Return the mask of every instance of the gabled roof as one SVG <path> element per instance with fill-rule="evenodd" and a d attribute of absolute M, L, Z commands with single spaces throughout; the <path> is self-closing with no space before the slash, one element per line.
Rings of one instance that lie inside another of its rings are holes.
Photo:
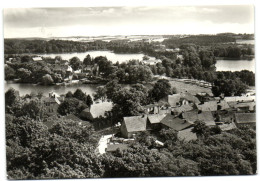
<path fill-rule="evenodd" d="M 175 104 L 179 102 L 183 99 L 187 100 L 194 103 L 200 103 L 199 99 L 191 94 L 187 92 L 183 93 L 176 94 L 170 95 L 168 95 L 168 102 L 172 107 L 176 107 L 177 105 Z"/>
<path fill-rule="evenodd" d="M 93 120 L 93 115 L 91 113 L 89 108 L 84 109 L 80 114 L 80 116 L 82 119 L 89 120 Z"/>
<path fill-rule="evenodd" d="M 141 117 L 143 116 L 134 116 L 130 117 L 125 117 L 123 118 L 126 126 L 127 131 L 130 132 L 145 131 L 146 129 L 147 120 L 147 116 Z"/>
<path fill-rule="evenodd" d="M 183 116 L 183 119 L 185 119 L 190 122 L 193 123 L 197 120 L 199 120 L 205 122 L 207 126 L 211 126 L 215 125 L 214 117 L 213 116 L 211 112 L 209 111 L 205 111 L 198 114 L 198 113 L 194 111 L 189 111 L 191 112 L 184 112 L 182 116 Z"/>
<path fill-rule="evenodd" d="M 217 101 L 210 101 L 206 102 L 202 103 L 204 104 L 200 104 L 196 103 L 196 106 L 199 110 L 204 111 L 217 111 Z"/>
<path fill-rule="evenodd" d="M 167 115 L 165 114 L 150 114 L 152 115 L 148 115 L 148 120 L 149 120 L 151 124 L 160 123 L 162 119 Z"/>
<path fill-rule="evenodd" d="M 162 124 L 167 126 L 168 127 L 173 129 L 177 131 L 179 131 L 189 127 L 193 124 L 187 121 L 174 116 L 170 114 L 167 114 L 162 120 L 161 122 Z"/>
<path fill-rule="evenodd" d="M 188 128 L 183 130 L 182 130 L 177 133 L 177 135 L 178 139 L 184 141 L 184 142 L 188 142 L 193 140 L 197 140 L 197 136 L 195 132 L 194 134 L 191 130 L 194 128 Z"/>
<path fill-rule="evenodd" d="M 181 97 L 180 94 L 174 94 L 172 95 L 168 95 L 168 104 L 169 102 L 170 106 L 174 107 L 178 106 L 175 104 L 179 102 Z"/>
<path fill-rule="evenodd" d="M 227 109 L 230 108 L 230 107 L 226 101 L 224 100 L 219 100 L 221 101 L 217 103 L 217 105 L 221 106 L 221 110 Z"/>
<path fill-rule="evenodd" d="M 238 124 L 240 123 L 244 124 L 242 123 L 255 123 L 256 121 L 256 114 L 254 113 L 235 113 L 235 119 Z"/>
<path fill-rule="evenodd" d="M 195 122 L 198 118 L 198 111 L 194 110 L 195 111 L 190 111 L 182 113 L 183 120 L 184 119 L 185 119 L 190 122 Z"/>
<path fill-rule="evenodd" d="M 191 94 L 187 92 L 183 93 L 180 94 L 182 99 L 185 99 L 191 102 L 196 103 L 200 103 L 199 99 Z"/>
<path fill-rule="evenodd" d="M 182 106 L 174 108 L 174 110 L 173 108 L 174 112 L 179 112 L 177 113 L 185 112 L 193 110 L 193 107 L 189 105 L 182 105 Z"/>

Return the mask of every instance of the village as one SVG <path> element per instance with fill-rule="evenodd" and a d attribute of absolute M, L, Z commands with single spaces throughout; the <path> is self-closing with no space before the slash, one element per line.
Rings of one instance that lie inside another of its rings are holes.
<path fill-rule="evenodd" d="M 103 134 L 96 148 L 96 154 L 100 155 L 109 152 L 113 152 L 117 150 L 126 150 L 129 143 L 133 143 L 141 132 L 148 132 L 155 133 L 164 128 L 173 130 L 177 132 L 178 139 L 181 141 L 188 142 L 198 139 L 197 135 L 192 131 L 196 121 L 200 121 L 209 127 L 214 127 L 218 126 L 223 132 L 238 128 L 247 125 L 253 128 L 256 124 L 256 117 L 255 113 L 256 109 L 255 96 L 254 90 L 250 90 L 241 96 L 232 96 L 226 97 L 222 95 L 219 97 L 214 97 L 205 92 L 201 92 L 193 95 L 187 91 L 175 94 L 169 95 L 158 102 L 154 104 L 150 104 L 143 107 L 145 111 L 141 116 L 124 117 L 122 122 L 106 127 L 105 130 L 109 130 L 110 134 Z M 50 129 L 54 125 L 56 121 L 69 119 L 77 122 L 84 127 L 90 127 L 94 118 L 90 111 L 90 108 L 86 108 L 81 112 L 79 117 L 72 114 L 65 116 L 61 116 L 58 120 L 43 122 Z M 65 97 L 64 95 L 59 95 L 55 92 L 51 92 L 48 97 L 42 98 L 47 111 L 51 115 L 58 115 L 57 110 L 60 104 L 64 101 Z M 163 141 L 157 140 L 154 142 L 160 146 L 164 145 Z M 183 81 L 187 83 L 187 80 Z"/>
<path fill-rule="evenodd" d="M 210 6 L 206 4 L 168 5 L 159 2 L 158 6 L 150 4 L 118 6 L 111 3 L 106 6 L 87 5 L 56 7 L 52 6 L 28 8 L 11 8 L 13 5 L 3 10 L 3 38 L 4 100 L 3 115 L 4 130 L 3 153 L 5 178 L 12 180 L 111 178 L 141 178 L 198 177 L 207 179 L 211 176 L 218 176 L 253 175 L 258 174 L 257 149 L 256 70 L 255 27 L 255 5 L 251 4 L 216 5 Z"/>

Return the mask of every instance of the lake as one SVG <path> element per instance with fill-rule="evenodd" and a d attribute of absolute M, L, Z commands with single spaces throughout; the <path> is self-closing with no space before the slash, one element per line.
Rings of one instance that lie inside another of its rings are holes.
<path fill-rule="evenodd" d="M 44 54 L 37 54 L 40 56 L 44 57 L 48 57 L 55 58 L 56 56 L 60 56 L 63 58 L 61 59 L 67 60 L 71 59 L 71 58 L 76 56 L 77 57 L 82 61 L 83 61 L 85 57 L 89 54 L 92 58 L 94 58 L 98 56 L 106 56 L 108 60 L 113 61 L 111 62 L 116 63 L 117 61 L 120 63 L 130 60 L 135 59 L 143 60 L 143 56 L 145 56 L 145 55 L 141 53 L 127 54 L 121 54 L 115 53 L 112 51 L 86 51 L 88 52 L 72 53 L 62 53 Z M 153 57 L 151 57 L 147 56 L 151 59 L 156 59 Z"/>
<path fill-rule="evenodd" d="M 255 40 L 236 40 L 236 43 L 239 44 L 255 44 Z"/>
<path fill-rule="evenodd" d="M 219 71 L 236 71 L 247 70 L 251 71 L 255 73 L 255 59 L 251 60 L 217 60 L 216 66 L 216 70 Z"/>

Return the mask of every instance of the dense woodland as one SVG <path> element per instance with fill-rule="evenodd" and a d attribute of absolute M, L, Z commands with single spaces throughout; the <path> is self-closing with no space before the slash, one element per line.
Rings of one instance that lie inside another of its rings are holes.
<path fill-rule="evenodd" d="M 101 50 L 105 49 L 114 51 L 116 53 L 137 53 L 142 52 L 152 56 L 156 57 L 163 54 L 165 56 L 171 58 L 171 53 L 167 52 L 162 52 L 158 54 L 158 51 L 155 51 L 160 44 L 159 42 L 153 42 L 149 43 L 142 41 L 137 41 L 129 42 L 125 40 L 115 40 L 108 42 L 97 40 L 93 42 L 78 42 L 74 41 L 54 40 L 37 40 L 15 39 L 5 39 L 4 44 L 4 50 L 5 54 L 15 54 L 28 53 L 32 54 L 43 53 L 54 53 L 77 52 L 85 52 L 89 50 Z M 233 43 L 237 40 L 236 39 L 228 36 L 218 35 L 211 36 L 209 35 L 199 36 L 191 36 L 183 38 L 172 37 L 165 40 L 161 43 L 167 47 L 165 48 L 176 48 L 189 45 L 196 45 L 202 47 L 210 48 L 213 52 L 215 57 L 223 57 L 236 59 L 241 57 L 245 58 L 251 58 L 254 54 L 254 47 L 251 45 L 238 45 Z"/>

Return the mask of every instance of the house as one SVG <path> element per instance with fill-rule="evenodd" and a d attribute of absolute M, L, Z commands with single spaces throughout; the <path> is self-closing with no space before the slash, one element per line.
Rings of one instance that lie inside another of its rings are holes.
<path fill-rule="evenodd" d="M 197 109 L 203 111 L 217 111 L 218 109 L 217 110 L 218 106 L 217 101 L 208 101 L 210 102 L 205 102 L 200 104 L 198 103 L 195 104 Z"/>
<path fill-rule="evenodd" d="M 256 101 L 255 96 L 232 96 L 230 97 L 226 97 L 223 99 L 227 102 L 246 102 L 255 101 L 255 99 Z"/>
<path fill-rule="evenodd" d="M 197 93 L 196 96 L 199 100 L 200 102 L 204 102 L 212 100 L 211 96 L 207 93 L 205 92 L 200 92 L 202 93 Z"/>
<path fill-rule="evenodd" d="M 186 112 L 182 113 L 181 117 L 189 122 L 193 123 L 197 120 L 203 121 L 208 126 L 214 126 L 215 124 L 214 118 L 211 112 L 210 111 L 206 111 L 199 113 L 196 111 L 189 111 L 191 112 Z"/>
<path fill-rule="evenodd" d="M 49 92 L 49 97 L 55 98 L 59 98 L 60 96 L 60 95 L 53 91 L 51 92 Z"/>
<path fill-rule="evenodd" d="M 32 57 L 33 61 L 42 61 L 42 57 Z"/>
<path fill-rule="evenodd" d="M 158 114 L 159 113 L 159 109 L 160 109 L 159 105 L 155 104 L 149 104 L 151 105 L 147 105 L 143 106 L 144 110 L 146 114 Z"/>
<path fill-rule="evenodd" d="M 122 134 L 125 138 L 130 138 L 134 136 L 134 134 L 135 134 L 142 131 L 146 131 L 147 123 L 147 116 L 134 116 L 130 117 L 124 117 L 123 120 L 122 124 L 120 128 L 120 130 Z"/>
<path fill-rule="evenodd" d="M 162 63 L 162 60 L 158 59 L 151 59 L 147 60 L 143 60 L 143 62 L 146 64 L 152 65 L 156 65 L 158 63 Z"/>
<path fill-rule="evenodd" d="M 198 98 L 187 92 L 183 93 L 176 94 L 170 95 L 168 95 L 168 103 L 169 103 L 171 107 L 177 107 L 182 105 L 193 104 L 200 103 L 200 100 L 199 102 Z"/>
<path fill-rule="evenodd" d="M 226 101 L 224 100 L 219 100 L 217 103 L 217 110 L 225 110 L 230 108 L 230 107 Z"/>
<path fill-rule="evenodd" d="M 235 115 L 234 115 L 236 124 L 239 128 L 239 126 L 247 125 L 252 126 L 256 126 L 256 114 L 254 113 L 235 113 Z"/>
<path fill-rule="evenodd" d="M 149 122 L 151 123 L 149 124 L 151 129 L 157 129 L 161 128 L 161 120 L 167 115 L 165 114 L 151 114 L 153 115 L 148 115 L 147 117 Z"/>
<path fill-rule="evenodd" d="M 161 121 L 162 127 L 170 128 L 176 130 L 174 131 L 179 131 L 187 128 L 192 126 L 192 122 L 191 124 L 189 121 L 181 119 L 178 117 L 176 117 L 170 114 L 167 114 Z"/>
<path fill-rule="evenodd" d="M 114 151 L 118 150 L 122 151 L 127 149 L 129 147 L 125 144 L 108 144 L 106 150 L 106 152 L 116 152 Z"/>
<path fill-rule="evenodd" d="M 65 65 L 66 67 L 66 72 L 73 72 L 73 70 L 71 66 L 67 65 Z"/>
<path fill-rule="evenodd" d="M 199 99 L 191 94 L 187 92 L 183 92 L 185 93 L 180 93 L 181 97 L 181 101 L 184 100 L 188 101 L 188 103 L 192 103 L 195 104 L 200 103 Z"/>
<path fill-rule="evenodd" d="M 190 105 L 181 105 L 183 106 L 177 107 L 172 109 L 172 111 L 174 115 L 178 115 L 182 113 L 183 112 L 187 112 L 193 110 L 193 107 Z"/>
<path fill-rule="evenodd" d="M 197 136 L 195 132 L 194 134 L 192 131 L 193 127 L 189 128 L 182 130 L 177 133 L 177 138 L 181 141 L 187 142 L 195 140 L 197 140 Z"/>
<path fill-rule="evenodd" d="M 168 95 L 168 103 L 169 103 L 171 107 L 176 107 L 180 105 L 180 98 L 181 98 L 180 94 L 175 94 L 171 95 Z"/>
<path fill-rule="evenodd" d="M 59 106 L 61 103 L 59 99 L 58 100 L 59 95 L 57 93 L 51 92 L 50 94 L 49 92 L 49 97 L 45 97 L 43 98 L 43 102 L 46 108 L 47 113 L 50 114 L 56 114 L 57 112 L 57 110 Z"/>
<path fill-rule="evenodd" d="M 79 117 L 80 115 L 80 119 L 81 118 L 84 120 L 88 121 L 92 121 L 93 119 L 93 117 L 90 111 L 90 108 L 86 108 L 80 113 Z"/>
<path fill-rule="evenodd" d="M 243 103 L 238 103 L 234 104 L 234 108 L 238 110 L 237 111 L 251 112 L 255 112 L 256 108 L 256 103 L 254 102 L 241 102 Z"/>

